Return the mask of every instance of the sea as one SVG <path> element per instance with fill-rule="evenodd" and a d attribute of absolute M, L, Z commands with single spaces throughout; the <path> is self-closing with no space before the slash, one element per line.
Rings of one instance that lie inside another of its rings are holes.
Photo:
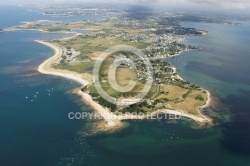
<path fill-rule="evenodd" d="M 163 120 L 129 121 L 127 127 L 114 132 L 93 134 L 89 134 L 93 122 L 87 119 L 71 120 L 67 117 L 69 112 L 92 112 L 89 108 L 82 103 L 79 97 L 70 92 L 80 85 L 76 82 L 63 78 L 41 74 L 37 72 L 37 66 L 54 53 L 52 49 L 35 42 L 36 39 L 56 39 L 72 35 L 73 34 L 48 33 L 33 31 L 16 31 L 0 33 L 0 161 L 0 165 L 7 166 L 70 166 L 153 166 L 212 166 L 250 166 L 250 74 L 250 22 L 243 22 L 240 26 L 221 24 L 191 23 L 183 23 L 182 26 L 208 30 L 208 35 L 187 37 L 185 43 L 199 47 L 201 49 L 186 52 L 167 60 L 177 68 L 177 73 L 186 80 L 198 85 L 211 91 L 216 105 L 204 112 L 216 118 L 216 125 L 212 127 L 197 128 L 190 120 L 167 121 Z M 95 21 L 102 20 L 104 16 L 97 16 L 57 17 L 45 16 L 26 7 L 8 6 L 0 6 L 0 28 L 16 26 L 25 21 L 50 20 L 67 22 L 88 19 Z"/>

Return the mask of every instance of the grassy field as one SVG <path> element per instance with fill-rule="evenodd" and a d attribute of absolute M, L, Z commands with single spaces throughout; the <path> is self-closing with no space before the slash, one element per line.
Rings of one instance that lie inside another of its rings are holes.
<path fill-rule="evenodd" d="M 166 102 L 164 102 L 161 104 L 171 106 L 171 108 L 182 110 L 185 112 L 193 114 L 198 115 L 198 113 L 197 108 L 202 105 L 207 101 L 207 96 L 205 91 L 201 90 L 194 90 L 190 91 L 186 89 L 181 88 L 177 86 L 171 85 L 161 85 L 160 91 L 163 92 L 159 95 L 158 95 L 156 99 L 160 99 L 160 100 L 164 99 L 168 99 L 170 101 Z"/>
<path fill-rule="evenodd" d="M 97 59 L 103 51 L 114 46 L 121 45 L 128 45 L 136 47 L 139 49 L 145 49 L 148 45 L 148 43 L 142 42 L 140 42 L 134 43 L 126 39 L 118 38 L 106 38 L 87 36 L 88 35 L 84 36 L 80 35 L 72 39 L 64 41 L 65 40 L 60 41 L 59 44 L 67 47 L 71 47 L 80 52 L 81 52 L 81 54 L 86 56 L 93 60 L 97 60 Z"/>
<path fill-rule="evenodd" d="M 132 69 L 128 68 L 117 68 L 115 78 L 118 84 L 121 85 L 127 85 L 130 81 L 131 80 L 136 81 L 137 79 L 136 75 Z"/>
<path fill-rule="evenodd" d="M 55 64 L 53 67 L 56 69 L 61 69 L 65 70 L 74 71 L 78 73 L 88 73 L 92 74 L 92 70 L 94 65 L 94 62 L 73 62 L 69 63 L 63 63 Z"/>

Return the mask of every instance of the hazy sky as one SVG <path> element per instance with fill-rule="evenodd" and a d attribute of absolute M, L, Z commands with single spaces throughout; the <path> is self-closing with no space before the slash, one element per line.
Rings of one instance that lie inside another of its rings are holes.
<path fill-rule="evenodd" d="M 167 3 L 176 4 L 184 4 L 198 6 L 200 5 L 216 7 L 231 8 L 245 8 L 250 7 L 250 0 L 128 0 L 131 1 L 139 2 L 143 3 L 147 2 L 148 3 L 169 4 Z"/>
<path fill-rule="evenodd" d="M 105 3 L 109 2 L 124 3 L 138 3 L 142 4 L 159 5 L 188 5 L 196 7 L 197 6 L 214 7 L 218 7 L 230 9 L 230 8 L 235 9 L 245 9 L 250 7 L 250 0 L 126 0 L 125 2 L 122 0 L 31 0 L 0 0 L 0 2 L 7 2 L 14 1 L 19 3 L 21 2 L 25 2 L 30 1 L 34 3 L 35 2 L 37 3 L 46 1 L 51 2 L 101 2 Z"/>

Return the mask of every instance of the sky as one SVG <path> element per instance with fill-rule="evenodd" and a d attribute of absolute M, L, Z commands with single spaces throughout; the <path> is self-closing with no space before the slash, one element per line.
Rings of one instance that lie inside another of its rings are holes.
<path fill-rule="evenodd" d="M 213 7 L 229 9 L 245 9 L 250 8 L 250 0 L 126 0 L 125 2 L 122 0 L 0 0 L 0 4 L 2 2 L 10 2 L 10 1 L 19 3 L 21 2 L 25 2 L 29 1 L 38 3 L 39 1 L 42 2 L 46 1 L 51 2 L 85 2 L 108 3 L 106 2 L 115 3 L 137 3 L 141 4 L 158 5 L 184 5 L 196 7 L 200 6 L 205 7 Z"/>

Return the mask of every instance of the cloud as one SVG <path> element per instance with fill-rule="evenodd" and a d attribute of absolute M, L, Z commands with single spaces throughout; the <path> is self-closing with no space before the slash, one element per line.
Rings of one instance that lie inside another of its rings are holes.
<path fill-rule="evenodd" d="M 248 0 L 186 0 L 189 2 L 193 4 L 200 5 L 208 5 L 212 6 L 211 5 L 215 7 L 218 6 L 216 7 L 232 8 L 242 8 L 242 9 L 250 7 L 250 1 Z"/>
<path fill-rule="evenodd" d="M 239 9 L 243 9 L 250 8 L 250 0 L 128 0 L 124 1 L 118 0 L 35 0 L 37 3 L 37 1 L 50 2 L 71 2 L 69 3 L 78 2 L 82 2 L 101 3 L 121 3 L 125 4 L 132 3 L 146 4 L 155 5 L 165 5 L 163 4 L 172 5 L 187 5 L 187 7 L 189 7 L 188 5 L 197 7 L 198 6 L 205 7 L 230 8 L 235 9 L 233 8 Z M 31 1 L 32 3 L 32 0 L 0 0 L 0 1 L 11 2 L 9 1 L 20 2 Z"/>
<path fill-rule="evenodd" d="M 156 3 L 180 4 L 186 4 L 193 5 L 198 6 L 196 5 L 209 6 L 215 7 L 232 8 L 240 8 L 242 9 L 250 7 L 250 0 L 130 0 L 133 1 L 141 3 L 151 3 L 158 4 Z"/>

